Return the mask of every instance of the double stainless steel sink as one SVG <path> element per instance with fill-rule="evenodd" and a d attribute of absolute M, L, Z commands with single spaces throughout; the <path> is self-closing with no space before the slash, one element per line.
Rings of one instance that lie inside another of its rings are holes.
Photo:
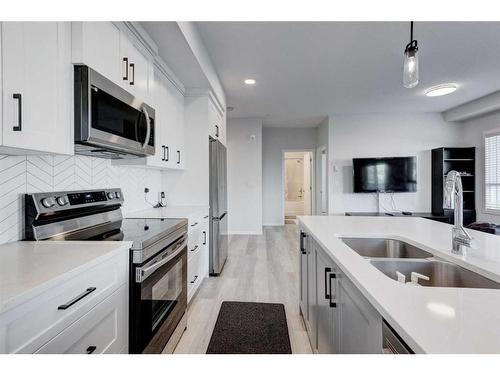
<path fill-rule="evenodd" d="M 384 238 L 341 238 L 342 241 L 353 250 L 365 258 L 376 268 L 390 278 L 397 280 L 397 272 L 405 275 L 407 280 L 410 280 L 411 272 L 415 272 L 429 277 L 429 280 L 418 280 L 422 286 L 435 287 L 476 288 L 500 289 L 500 283 L 491 280 L 457 265 L 434 257 L 432 254 L 420 248 L 403 241 L 399 240 Z"/>

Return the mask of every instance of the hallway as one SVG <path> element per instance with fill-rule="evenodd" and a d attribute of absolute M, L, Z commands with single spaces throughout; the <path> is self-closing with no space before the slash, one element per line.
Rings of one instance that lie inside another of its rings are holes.
<path fill-rule="evenodd" d="M 282 227 L 264 227 L 264 235 L 242 235 L 232 236 L 230 240 L 228 258 L 221 276 L 206 279 L 188 309 L 188 326 L 176 349 L 175 353 L 205 353 L 215 324 L 220 306 L 223 301 L 241 301 L 283 303 L 285 307 L 290 338 L 293 353 L 312 353 L 303 321 L 299 312 L 298 279 L 298 228 L 294 225 L 286 225 Z"/>

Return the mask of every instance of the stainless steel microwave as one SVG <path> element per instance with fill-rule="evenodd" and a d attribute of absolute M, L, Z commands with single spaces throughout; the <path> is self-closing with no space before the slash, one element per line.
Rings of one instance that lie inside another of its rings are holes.
<path fill-rule="evenodd" d="M 113 159 L 144 157 L 155 153 L 155 110 L 148 105 L 105 77 L 85 65 L 75 65 L 74 72 L 75 109 L 75 153 L 90 156 Z"/>

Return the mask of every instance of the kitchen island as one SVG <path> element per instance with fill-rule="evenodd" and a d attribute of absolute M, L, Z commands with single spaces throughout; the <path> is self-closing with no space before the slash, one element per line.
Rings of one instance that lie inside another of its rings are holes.
<path fill-rule="evenodd" d="M 319 216 L 299 217 L 299 224 L 304 236 L 309 236 L 320 250 L 314 258 L 308 257 L 308 266 L 301 265 L 301 279 L 304 284 L 303 272 L 312 271 L 331 261 L 334 269 L 338 267 L 338 280 L 344 278 L 360 296 L 360 303 L 366 303 L 367 310 L 362 311 L 360 317 L 368 322 L 373 317 L 365 331 L 351 322 L 350 331 L 344 332 L 346 338 L 365 337 L 364 342 L 359 343 L 362 353 L 370 341 L 370 334 L 378 335 L 378 324 L 386 321 L 414 353 L 500 353 L 500 289 L 490 289 L 416 286 L 401 283 L 387 276 L 372 265 L 369 261 L 345 244 L 340 238 L 387 238 L 404 241 L 421 249 L 444 261 L 451 262 L 500 283 L 500 237 L 476 231 L 468 231 L 476 239 L 476 248 L 467 250 L 462 254 L 453 254 L 451 250 L 451 225 L 419 218 Z M 329 297 L 330 310 L 340 315 L 342 301 L 334 301 L 338 293 L 331 289 L 335 282 L 324 277 L 325 289 L 329 281 L 332 296 L 326 296 L 319 290 L 323 285 L 323 274 L 318 271 L 309 281 L 309 294 L 305 304 L 317 305 L 315 310 L 304 306 L 303 285 L 301 285 L 301 310 L 306 322 L 313 347 L 324 346 L 324 329 L 336 329 L 328 344 L 329 352 L 342 352 L 337 332 L 346 331 L 346 326 L 336 327 L 340 318 L 336 316 L 327 319 L 338 322 L 325 328 L 319 321 L 326 310 L 320 300 Z M 382 333 L 372 339 L 375 344 L 382 338 Z M 318 290 L 312 292 L 311 285 L 315 285 Z M 329 258 L 325 261 L 323 255 Z"/>

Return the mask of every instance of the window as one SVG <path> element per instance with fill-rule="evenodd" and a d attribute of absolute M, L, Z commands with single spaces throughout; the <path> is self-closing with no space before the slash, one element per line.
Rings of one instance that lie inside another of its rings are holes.
<path fill-rule="evenodd" d="M 495 132 L 485 134 L 485 206 L 485 210 L 493 213 L 500 214 L 500 130 Z"/>

